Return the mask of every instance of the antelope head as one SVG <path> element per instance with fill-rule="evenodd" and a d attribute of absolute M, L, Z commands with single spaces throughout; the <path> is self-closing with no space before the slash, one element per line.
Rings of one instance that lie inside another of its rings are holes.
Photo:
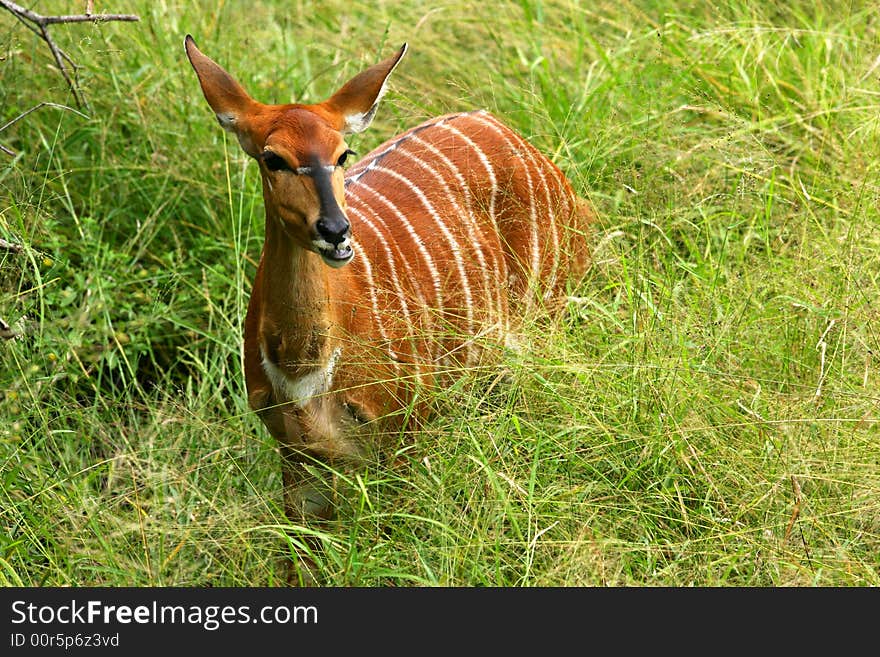
<path fill-rule="evenodd" d="M 185 41 L 186 53 L 197 75 L 204 95 L 222 127 L 236 135 L 243 150 L 259 162 L 267 215 L 276 219 L 283 231 L 294 244 L 318 254 L 332 268 L 342 267 L 354 257 L 351 241 L 351 227 L 346 214 L 343 166 L 352 153 L 345 140 L 346 135 L 363 131 L 370 125 L 385 89 L 388 78 L 406 52 L 406 44 L 394 55 L 356 75 L 324 102 L 309 105 L 299 104 L 266 105 L 254 100 L 232 76 L 198 49 L 192 37 L 187 35 Z"/>

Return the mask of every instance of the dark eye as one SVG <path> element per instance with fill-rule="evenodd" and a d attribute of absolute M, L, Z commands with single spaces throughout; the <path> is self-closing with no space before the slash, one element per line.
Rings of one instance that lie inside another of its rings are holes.
<path fill-rule="evenodd" d="M 346 149 L 340 156 L 337 162 L 337 166 L 341 167 L 345 165 L 346 162 L 349 155 L 357 155 L 354 151 L 350 149 Z"/>
<path fill-rule="evenodd" d="M 262 158 L 267 168 L 271 171 L 290 170 L 290 168 L 283 158 L 275 153 L 270 151 L 264 151 Z"/>

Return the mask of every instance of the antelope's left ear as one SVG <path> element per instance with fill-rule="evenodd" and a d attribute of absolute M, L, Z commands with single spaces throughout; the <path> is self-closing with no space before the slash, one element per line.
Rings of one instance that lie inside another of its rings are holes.
<path fill-rule="evenodd" d="M 367 69 L 350 80 L 323 104 L 341 119 L 340 131 L 345 134 L 357 133 L 366 129 L 372 121 L 380 100 L 386 91 L 388 78 L 397 66 L 407 50 L 408 46 L 405 42 L 395 55 Z"/>

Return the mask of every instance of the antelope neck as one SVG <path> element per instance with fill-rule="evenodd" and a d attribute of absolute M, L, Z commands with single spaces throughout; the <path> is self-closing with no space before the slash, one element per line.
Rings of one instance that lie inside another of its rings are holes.
<path fill-rule="evenodd" d="M 260 345 L 264 358 L 280 368 L 287 376 L 295 378 L 325 366 L 330 357 L 329 330 L 332 323 L 329 288 L 329 269 L 318 255 L 296 244 L 284 231 L 277 218 L 267 213 L 266 234 L 262 258 L 263 279 L 260 291 L 262 315 L 260 334 Z"/>

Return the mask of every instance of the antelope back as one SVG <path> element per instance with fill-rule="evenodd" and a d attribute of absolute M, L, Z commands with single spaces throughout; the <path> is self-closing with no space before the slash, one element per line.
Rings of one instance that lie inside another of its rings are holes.
<path fill-rule="evenodd" d="M 485 111 L 446 115 L 423 123 L 375 149 L 346 172 L 345 183 L 348 211 L 360 257 L 353 264 L 368 282 L 371 334 L 389 346 L 386 354 L 396 362 L 432 363 L 444 369 L 453 364 L 473 365 L 480 358 L 480 342 L 503 340 L 517 330 L 522 318 L 556 310 L 568 278 L 581 276 L 587 264 L 584 234 L 588 218 L 586 206 L 577 198 L 562 172 L 525 140 Z"/>

